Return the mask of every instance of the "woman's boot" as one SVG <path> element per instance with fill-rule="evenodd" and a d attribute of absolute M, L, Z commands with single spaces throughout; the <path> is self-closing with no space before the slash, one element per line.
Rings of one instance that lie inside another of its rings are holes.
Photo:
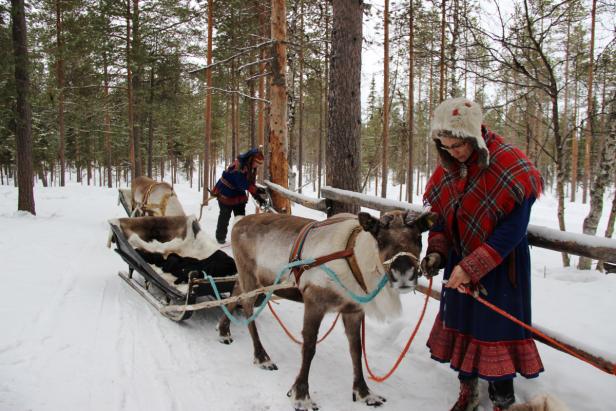
<path fill-rule="evenodd" d="M 513 378 L 508 380 L 499 381 L 493 382 L 489 382 L 489 396 L 493 404 L 493 411 L 500 411 L 507 410 L 515 401 L 514 389 L 513 384 Z"/>
<path fill-rule="evenodd" d="M 458 399 L 450 411 L 474 411 L 479 404 L 478 387 L 478 378 L 466 378 L 464 379 L 460 379 L 460 390 Z"/>

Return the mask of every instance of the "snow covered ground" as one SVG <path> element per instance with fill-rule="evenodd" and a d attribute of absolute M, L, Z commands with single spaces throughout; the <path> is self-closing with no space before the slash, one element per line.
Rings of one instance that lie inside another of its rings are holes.
<path fill-rule="evenodd" d="M 71 184 L 64 188 L 35 188 L 37 216 L 16 212 L 17 192 L 14 187 L 0 186 L 0 290 L 0 411 L 43 410 L 291 410 L 287 395 L 300 365 L 300 347 L 289 340 L 267 309 L 257 320 L 263 342 L 279 371 L 264 371 L 252 365 L 252 345 L 246 328 L 232 326 L 235 342 L 228 346 L 218 343 L 215 328 L 220 311 L 216 309 L 198 312 L 181 325 L 164 318 L 116 275 L 126 264 L 107 246 L 107 219 L 123 216 L 124 210 L 116 204 L 117 190 Z M 533 247 L 533 302 L 535 323 L 578 341 L 580 345 L 616 361 L 616 276 L 562 267 L 560 254 Z M 383 410 L 445 410 L 456 400 L 458 388 L 455 372 L 429 358 L 425 343 L 438 306 L 433 299 L 414 343 L 394 376 L 382 384 L 368 381 L 372 390 L 388 399 Z M 571 410 L 616 410 L 616 378 L 544 345 L 538 344 L 547 371 L 536 380 L 515 379 L 518 400 L 527 400 L 539 394 L 550 393 L 564 401 Z M 351 402 L 352 371 L 344 330 L 339 323 L 330 337 L 318 346 L 311 372 L 311 395 L 323 411 L 366 410 L 366 405 Z M 371 368 L 379 374 L 385 373 L 395 361 L 417 320 L 424 296 L 420 294 L 403 295 L 404 315 L 385 324 L 367 320 L 367 351 Z M 556 228 L 556 199 L 547 193 L 535 206 L 531 223 Z M 302 305 L 291 302 L 279 302 L 276 310 L 297 336 L 301 330 Z M 201 194 L 182 183 L 175 188 L 187 212 L 198 214 Z M 587 205 L 567 203 L 567 223 L 569 231 L 580 232 Z M 201 226 L 213 236 L 218 209 L 215 201 L 206 211 Z M 486 383 L 481 383 L 481 410 L 490 410 Z M 322 214 L 296 206 L 294 213 L 323 219 Z M 599 233 L 605 232 L 606 214 L 600 224 Z M 328 327 L 334 316 L 326 316 L 323 327 Z"/>

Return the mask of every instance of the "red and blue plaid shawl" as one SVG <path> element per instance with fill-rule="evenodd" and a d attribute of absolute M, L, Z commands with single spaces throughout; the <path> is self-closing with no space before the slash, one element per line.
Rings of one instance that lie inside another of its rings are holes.
<path fill-rule="evenodd" d="M 522 151 L 504 142 L 502 137 L 482 127 L 482 133 L 490 154 L 490 164 L 485 168 L 479 168 L 476 151 L 467 162 L 467 170 L 465 174 L 462 165 L 456 162 L 446 169 L 440 164 L 427 183 L 424 199 L 441 218 L 445 234 L 449 243 L 461 247 L 457 251 L 464 257 L 483 244 L 492 232 L 501 218 L 511 212 L 515 206 L 531 196 L 538 198 L 543 190 L 543 181 L 539 172 Z M 454 216 L 457 208 L 457 231 L 459 235 L 459 243 L 452 238 L 454 231 Z"/>

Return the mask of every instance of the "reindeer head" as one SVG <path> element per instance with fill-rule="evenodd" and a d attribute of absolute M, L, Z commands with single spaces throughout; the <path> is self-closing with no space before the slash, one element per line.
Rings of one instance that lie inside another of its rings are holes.
<path fill-rule="evenodd" d="M 402 293 L 413 291 L 417 284 L 417 280 L 420 275 L 419 258 L 422 246 L 421 233 L 429 229 L 436 220 L 436 214 L 428 211 L 423 213 L 416 213 L 409 211 L 390 211 L 383 214 L 379 220 L 369 214 L 362 212 L 358 214 L 360 225 L 376 239 L 380 260 L 386 270 L 390 282 L 394 289 Z"/>

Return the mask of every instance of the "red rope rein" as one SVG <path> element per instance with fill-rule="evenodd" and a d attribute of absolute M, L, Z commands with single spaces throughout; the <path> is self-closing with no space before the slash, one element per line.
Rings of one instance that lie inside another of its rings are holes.
<path fill-rule="evenodd" d="M 390 370 L 384 376 L 378 376 L 373 373 L 369 366 L 366 352 L 365 335 L 365 321 L 362 319 L 362 331 L 361 335 L 362 341 L 362 348 L 365 365 L 370 379 L 380 383 L 388 379 L 395 371 L 408 351 L 412 343 L 423 320 L 432 288 L 432 278 L 429 278 L 428 292 L 426 294 L 421 314 L 416 325 L 411 334 L 403 350 Z"/>
<path fill-rule="evenodd" d="M 268 300 L 268 307 L 273 315 L 280 325 L 288 337 L 294 342 L 299 345 L 303 345 L 303 341 L 300 340 L 293 335 L 284 324 L 273 308 L 270 302 Z M 340 316 L 340 313 L 338 313 L 335 319 L 327 331 L 321 338 L 317 340 L 317 344 L 325 340 L 333 330 Z"/>
<path fill-rule="evenodd" d="M 474 298 L 479 302 L 492 310 L 514 322 L 518 325 L 546 340 L 563 351 L 582 361 L 587 363 L 605 372 L 616 375 L 616 366 L 614 366 L 612 370 L 608 370 L 599 366 L 555 339 L 548 336 L 537 329 L 525 323 L 498 307 L 479 296 L 474 294 L 466 286 L 460 286 L 464 293 Z"/>

